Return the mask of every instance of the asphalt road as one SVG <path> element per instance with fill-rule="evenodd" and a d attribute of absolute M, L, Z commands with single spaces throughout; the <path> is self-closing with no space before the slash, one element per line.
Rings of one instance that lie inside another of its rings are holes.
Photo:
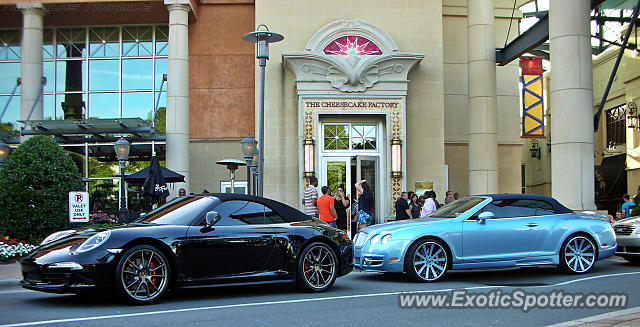
<path fill-rule="evenodd" d="M 543 326 L 622 309 L 592 309 L 582 308 L 560 309 L 534 309 L 527 312 L 517 309 L 399 309 L 397 293 L 418 291 L 424 293 L 465 289 L 475 292 L 486 292 L 497 288 L 505 292 L 518 289 L 534 292 L 548 292 L 556 290 L 575 293 L 612 292 L 629 294 L 627 308 L 640 307 L 640 268 L 615 257 L 597 263 L 589 274 L 577 276 L 565 274 L 553 268 L 470 271 L 452 272 L 442 281 L 429 284 L 412 283 L 405 276 L 355 272 L 338 279 L 332 289 L 322 294 L 299 293 L 287 285 L 268 285 L 180 290 L 172 292 L 159 303 L 148 306 L 128 306 L 120 304 L 112 298 L 58 295 L 22 290 L 17 288 L 0 291 L 0 326 L 28 326 L 32 325 L 65 326 L 259 326 L 427 326 L 433 325 L 454 326 Z"/>

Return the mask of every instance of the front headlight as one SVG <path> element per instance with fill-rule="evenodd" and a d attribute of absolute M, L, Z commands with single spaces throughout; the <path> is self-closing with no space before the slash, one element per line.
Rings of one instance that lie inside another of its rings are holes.
<path fill-rule="evenodd" d="M 75 232 L 75 230 L 66 230 L 62 231 L 56 232 L 48 236 L 42 241 L 40 245 L 41 245 L 60 239 L 65 237 Z"/>
<path fill-rule="evenodd" d="M 85 241 L 80 245 L 76 251 L 76 253 L 80 253 L 89 251 L 96 248 L 102 244 L 107 241 L 111 234 L 111 231 L 103 231 L 92 236 Z"/>
<path fill-rule="evenodd" d="M 636 227 L 635 234 L 640 234 L 640 227 Z"/>
<path fill-rule="evenodd" d="M 371 238 L 371 244 L 372 246 L 378 243 L 379 242 L 382 244 L 387 244 L 391 238 L 392 237 L 391 234 L 378 234 Z"/>
<path fill-rule="evenodd" d="M 371 244 L 372 246 L 374 245 L 380 240 L 381 236 L 380 234 L 376 234 L 378 235 L 373 236 L 371 240 Z"/>
<path fill-rule="evenodd" d="M 391 234 L 387 234 L 383 236 L 380 241 L 381 241 L 381 244 L 386 244 L 391 240 L 392 236 Z"/>

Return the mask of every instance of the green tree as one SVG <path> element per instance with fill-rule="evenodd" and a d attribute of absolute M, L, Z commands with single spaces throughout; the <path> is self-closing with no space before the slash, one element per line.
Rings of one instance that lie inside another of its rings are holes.
<path fill-rule="evenodd" d="M 71 226 L 68 220 L 68 192 L 73 191 L 80 191 L 84 189 L 82 179 L 77 167 L 71 158 L 54 140 L 46 136 L 34 136 L 26 141 L 11 153 L 0 171 L 0 234 L 21 239 L 33 244 L 55 231 L 67 228 Z"/>

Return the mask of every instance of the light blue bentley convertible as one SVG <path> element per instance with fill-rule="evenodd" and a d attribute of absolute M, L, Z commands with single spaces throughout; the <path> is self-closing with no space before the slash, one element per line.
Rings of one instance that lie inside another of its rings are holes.
<path fill-rule="evenodd" d="M 575 213 L 550 197 L 522 194 L 498 194 L 468 197 L 453 202 L 433 212 L 428 218 L 407 220 L 371 226 L 359 231 L 354 240 L 354 266 L 365 271 L 400 273 L 406 272 L 414 281 L 433 282 L 442 278 L 448 270 L 551 265 L 558 266 L 570 273 L 580 274 L 588 272 L 597 260 L 608 258 L 615 254 L 616 244 L 615 234 L 609 222 L 594 214 Z"/>

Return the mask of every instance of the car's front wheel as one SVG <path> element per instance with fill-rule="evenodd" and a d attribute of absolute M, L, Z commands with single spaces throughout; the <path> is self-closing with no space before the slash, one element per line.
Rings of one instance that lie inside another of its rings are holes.
<path fill-rule="evenodd" d="M 155 247 L 148 245 L 138 245 L 125 252 L 120 259 L 117 266 L 114 283 L 117 296 L 122 300 L 129 303 L 139 305 L 152 303 L 160 299 L 168 288 L 171 269 L 169 262 L 165 255 Z"/>
<path fill-rule="evenodd" d="M 575 274 L 582 274 L 588 272 L 593 266 L 596 260 L 596 256 L 597 254 L 594 242 L 588 237 L 580 234 L 570 236 L 563 244 L 560 255 L 560 266 L 564 271 Z"/>
<path fill-rule="evenodd" d="M 338 266 L 338 261 L 335 253 L 331 247 L 324 243 L 320 242 L 315 242 L 307 246 L 301 253 L 297 269 L 297 285 L 300 290 L 312 292 L 322 292 L 330 288 L 337 278 Z"/>
<path fill-rule="evenodd" d="M 414 243 L 409 249 L 405 257 L 405 270 L 410 278 L 416 281 L 423 282 L 434 282 L 439 280 L 444 276 L 448 269 L 449 263 L 449 256 L 444 244 L 439 240 L 428 238 Z"/>

